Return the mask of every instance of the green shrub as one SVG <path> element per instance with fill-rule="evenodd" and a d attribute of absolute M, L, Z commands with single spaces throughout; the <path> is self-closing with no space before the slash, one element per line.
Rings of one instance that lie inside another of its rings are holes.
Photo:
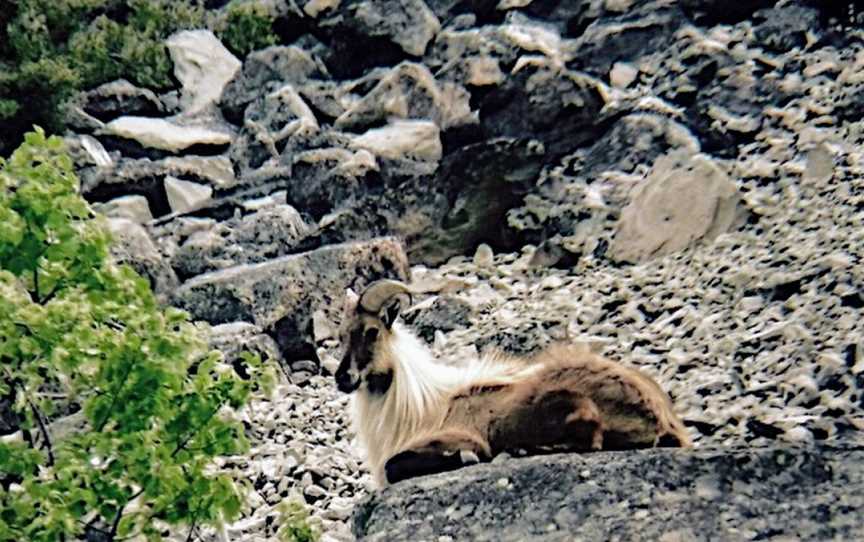
<path fill-rule="evenodd" d="M 244 358 L 252 377 L 244 380 L 214 352 L 207 349 L 206 329 L 175 308 L 160 309 L 147 282 L 127 266 L 116 265 L 108 256 L 109 235 L 104 224 L 77 193 L 78 182 L 61 140 L 38 131 L 26 134 L 24 144 L 6 161 L 0 159 L 0 398 L 12 398 L 12 411 L 21 431 L 0 441 L 0 541 L 56 541 L 80 537 L 88 529 L 112 540 L 141 533 L 150 540 L 161 540 L 160 526 L 215 524 L 239 516 L 244 495 L 229 477 L 210 472 L 213 457 L 244 452 L 247 446 L 241 425 L 228 417 L 229 410 L 239 408 L 257 388 L 268 389 L 274 373 L 252 355 Z M 82 428 L 62 431 L 52 422 L 77 410 Z"/>
<path fill-rule="evenodd" d="M 168 36 L 181 29 L 210 28 L 221 37 L 232 51 L 240 55 L 277 42 L 272 30 L 273 16 L 264 6 L 251 3 L 232 4 L 220 15 L 206 11 L 203 0 L 22 0 L 15 2 L 0 0 L 0 24 L 0 48 L 0 120 L 5 120 L 0 136 L 0 156 L 9 152 L 22 134 L 35 123 L 56 131 L 62 129 L 61 104 L 76 92 L 119 78 L 157 90 L 163 90 L 172 86 L 172 63 L 164 43 Z"/>
<path fill-rule="evenodd" d="M 274 45 L 278 38 L 273 32 L 272 27 L 274 18 L 265 5 L 248 2 L 229 4 L 224 20 L 217 24 L 216 32 L 227 47 L 236 54 L 243 57 L 252 51 Z"/>
<path fill-rule="evenodd" d="M 298 499 L 281 501 L 277 506 L 280 518 L 280 526 L 277 532 L 278 539 L 283 542 L 317 542 L 320 538 L 320 529 L 315 525 L 310 522 L 308 511 L 302 501 Z"/>

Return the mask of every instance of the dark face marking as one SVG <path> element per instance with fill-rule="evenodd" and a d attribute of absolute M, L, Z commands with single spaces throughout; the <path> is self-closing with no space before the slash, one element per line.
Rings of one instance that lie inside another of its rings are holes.
<path fill-rule="evenodd" d="M 373 358 L 375 345 L 380 332 L 376 327 L 367 327 L 361 322 L 349 330 L 342 342 L 345 347 L 345 353 L 335 376 L 338 389 L 345 393 L 350 393 L 358 389 L 369 371 Z"/>
<path fill-rule="evenodd" d="M 393 377 L 393 370 L 389 370 L 382 373 L 371 372 L 366 378 L 367 386 L 369 392 L 374 395 L 382 395 L 387 392 L 392 383 Z"/>

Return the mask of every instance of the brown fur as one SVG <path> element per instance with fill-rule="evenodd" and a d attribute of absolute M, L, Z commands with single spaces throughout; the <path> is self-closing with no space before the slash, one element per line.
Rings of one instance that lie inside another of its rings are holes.
<path fill-rule="evenodd" d="M 469 384 L 451 396 L 448 410 L 440 429 L 421 435 L 406 446 L 405 451 L 429 458 L 450 456 L 463 451 L 473 452 L 481 460 L 487 460 L 502 452 L 523 449 L 533 452 L 557 450 L 610 450 L 664 446 L 690 447 L 691 443 L 684 426 L 675 414 L 670 398 L 652 379 L 637 371 L 571 345 L 556 345 L 522 362 L 543 366 L 521 380 Z M 407 457 L 403 452 L 392 459 Z M 449 470 L 446 464 L 441 464 L 441 470 Z"/>

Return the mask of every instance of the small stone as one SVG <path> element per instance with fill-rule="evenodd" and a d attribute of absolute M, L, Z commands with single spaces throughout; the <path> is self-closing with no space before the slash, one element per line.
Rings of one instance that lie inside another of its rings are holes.
<path fill-rule="evenodd" d="M 309 497 L 318 498 L 324 497 L 328 493 L 325 489 L 317 485 L 313 484 L 308 486 L 304 490 L 304 494 Z"/>
<path fill-rule="evenodd" d="M 500 478 L 496 481 L 496 486 L 501 489 L 506 489 L 508 488 L 510 483 L 508 478 L 504 477 Z"/>
<path fill-rule="evenodd" d="M 99 203 L 92 205 L 96 210 L 105 215 L 112 218 L 125 218 L 141 224 L 151 221 L 153 217 L 146 197 L 139 195 L 129 195 L 116 198 L 104 203 Z"/>
<path fill-rule="evenodd" d="M 211 199 L 213 192 L 211 187 L 188 181 L 181 180 L 167 175 L 164 182 L 169 204 L 174 213 L 185 212 L 199 208 Z"/>
<path fill-rule="evenodd" d="M 493 251 L 489 245 L 482 243 L 477 248 L 473 260 L 474 264 L 479 267 L 491 267 L 494 263 L 494 255 Z"/>
<path fill-rule="evenodd" d="M 293 371 L 303 371 L 315 374 L 317 372 L 318 368 L 317 364 L 313 361 L 309 360 L 298 360 L 291 363 L 291 367 Z"/>
<path fill-rule="evenodd" d="M 638 75 L 638 69 L 631 64 L 624 62 L 616 62 L 610 71 L 610 81 L 612 85 L 618 88 L 625 88 L 631 85 Z"/>
<path fill-rule="evenodd" d="M 309 383 L 313 376 L 313 374 L 307 371 L 296 371 L 291 374 L 291 382 L 299 386 L 303 386 Z"/>
<path fill-rule="evenodd" d="M 331 375 L 335 375 L 337 371 L 340 364 L 340 361 L 332 355 L 328 354 L 320 355 L 321 363 L 321 367 L 325 370 L 327 374 Z"/>
<path fill-rule="evenodd" d="M 91 136 L 87 135 L 80 136 L 81 145 L 96 165 L 100 167 L 109 167 L 115 163 L 102 144 L 98 140 Z"/>

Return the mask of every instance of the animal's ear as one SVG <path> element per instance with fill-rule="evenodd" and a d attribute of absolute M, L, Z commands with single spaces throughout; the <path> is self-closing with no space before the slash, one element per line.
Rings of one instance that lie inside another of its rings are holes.
<path fill-rule="evenodd" d="M 402 311 L 404 307 L 408 302 L 408 299 L 406 295 L 396 295 L 384 303 L 379 313 L 379 318 L 389 330 Z"/>
<path fill-rule="evenodd" d="M 346 314 L 352 314 L 356 312 L 358 305 L 359 297 L 351 288 L 347 288 L 345 292 L 344 302 L 343 307 L 343 312 Z"/>

